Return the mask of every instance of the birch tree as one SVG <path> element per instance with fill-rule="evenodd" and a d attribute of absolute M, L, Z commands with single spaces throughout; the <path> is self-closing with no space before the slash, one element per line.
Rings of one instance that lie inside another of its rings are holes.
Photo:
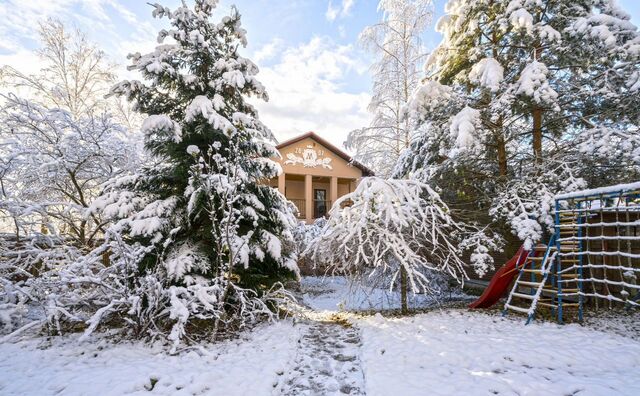
<path fill-rule="evenodd" d="M 116 81 L 116 64 L 111 61 L 105 52 L 89 40 L 84 32 L 76 28 L 70 28 L 54 18 L 39 23 L 39 34 L 41 47 L 36 52 L 42 66 L 38 72 L 29 75 L 11 66 L 6 65 L 0 68 L 0 83 L 16 94 L 48 108 L 57 108 L 68 112 L 75 118 L 81 118 L 93 114 L 108 112 L 120 123 L 133 130 L 139 127 L 142 119 L 140 115 L 132 111 L 131 106 L 117 98 L 104 99 L 111 87 Z"/>
<path fill-rule="evenodd" d="M 427 55 L 421 37 L 427 25 L 431 22 L 433 5 L 431 0 L 380 0 L 377 10 L 383 14 L 382 19 L 379 23 L 368 27 L 360 34 L 361 44 L 377 58 L 371 69 L 373 84 L 371 101 L 368 108 L 372 115 L 371 125 L 350 132 L 344 145 L 355 152 L 354 158 L 368 166 L 381 176 L 389 176 L 400 154 L 409 144 L 412 133 L 409 123 L 402 115 L 402 109 L 419 83 L 422 76 L 422 67 Z"/>

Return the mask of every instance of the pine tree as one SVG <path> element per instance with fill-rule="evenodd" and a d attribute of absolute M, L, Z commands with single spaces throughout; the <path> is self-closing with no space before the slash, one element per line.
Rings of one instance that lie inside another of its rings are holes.
<path fill-rule="evenodd" d="M 633 179 L 638 173 L 638 139 L 628 139 L 638 132 L 640 36 L 630 17 L 611 0 L 545 1 L 503 0 L 453 1 L 447 3 L 445 16 L 436 25 L 445 37 L 427 64 L 429 79 L 417 92 L 409 108 L 421 131 L 412 148 L 405 153 L 396 170 L 397 175 L 418 171 L 442 185 L 445 199 L 452 205 L 475 210 L 474 216 L 489 221 L 487 210 L 496 215 L 502 214 L 516 234 L 532 236 L 522 218 L 534 217 L 542 231 L 549 222 L 548 203 L 550 195 L 588 184 L 594 186 Z M 448 103 L 439 103 L 440 112 L 428 112 L 430 103 L 435 103 L 430 92 L 438 84 L 448 88 Z M 506 202 L 531 202 L 527 210 L 523 205 L 498 208 Z M 515 197 L 516 190 L 529 195 Z M 610 137 L 606 143 L 597 138 L 602 136 Z M 541 237 L 541 232 L 535 232 L 535 239 Z"/>
<path fill-rule="evenodd" d="M 267 312 L 265 302 L 259 299 L 277 281 L 295 276 L 297 269 L 292 244 L 291 228 L 296 224 L 290 206 L 280 193 L 262 182 L 277 175 L 280 167 L 270 159 L 277 156 L 271 132 L 258 119 L 256 110 L 245 101 L 251 95 L 267 100 L 265 89 L 255 77 L 259 70 L 251 61 L 238 55 L 238 47 L 246 45 L 245 30 L 241 28 L 240 15 L 235 8 L 218 23 L 211 22 L 216 0 L 196 0 L 193 7 L 182 5 L 173 11 L 155 3 L 153 17 L 168 19 L 172 27 L 160 31 L 158 39 L 161 44 L 148 55 L 133 54 L 130 69 L 139 71 L 150 82 L 124 81 L 113 88 L 113 94 L 123 95 L 135 104 L 138 110 L 149 115 L 142 127 L 152 163 L 137 174 L 113 181 L 93 209 L 119 219 L 107 235 L 107 243 L 113 261 L 134 269 L 131 278 L 135 291 L 136 321 L 169 323 L 173 326 L 169 337 L 176 346 L 189 330 L 189 325 L 203 321 L 210 324 L 206 328 L 241 325 Z M 90 323 L 98 323 L 106 312 L 102 311 Z"/>

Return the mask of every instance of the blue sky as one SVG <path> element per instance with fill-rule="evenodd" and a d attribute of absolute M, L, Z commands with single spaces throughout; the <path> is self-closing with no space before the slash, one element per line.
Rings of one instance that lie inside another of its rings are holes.
<path fill-rule="evenodd" d="M 243 23 L 248 32 L 249 45 L 244 54 L 254 60 L 261 68 L 261 78 L 272 97 L 268 104 L 257 104 L 262 118 L 281 140 L 312 129 L 340 146 L 350 130 L 367 124 L 370 119 L 366 109 L 369 99 L 370 78 L 367 70 L 373 59 L 358 46 L 357 39 L 363 28 L 378 21 L 377 0 L 221 0 L 218 12 L 227 12 L 232 4 L 236 4 L 243 16 Z M 37 22 L 52 16 L 83 30 L 109 54 L 114 61 L 120 63 L 123 77 L 136 77 L 125 71 L 126 54 L 135 51 L 144 52 L 154 48 L 156 31 L 165 26 L 165 21 L 151 19 L 151 9 L 146 0 L 0 0 L 0 65 L 9 64 L 25 71 L 33 71 L 38 63 L 32 52 L 37 46 Z M 630 14 L 636 24 L 640 24 L 640 0 L 618 0 Z M 439 36 L 431 25 L 424 34 L 424 44 L 432 49 L 439 42 Z M 434 23 L 443 14 L 445 0 L 434 0 Z M 154 0 L 174 9 L 180 0 Z"/>

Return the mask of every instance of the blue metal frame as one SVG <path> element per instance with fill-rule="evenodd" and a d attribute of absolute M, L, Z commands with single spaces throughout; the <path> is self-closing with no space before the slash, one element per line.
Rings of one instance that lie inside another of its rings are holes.
<path fill-rule="evenodd" d="M 586 222 L 586 207 L 582 208 L 580 206 L 581 202 L 596 200 L 600 200 L 602 206 L 606 200 L 623 195 L 627 193 L 635 191 L 635 189 L 628 190 L 622 189 L 620 190 L 594 195 L 584 195 L 555 200 L 555 222 L 556 244 L 558 252 L 556 259 L 556 280 L 558 295 L 558 302 L 557 317 L 558 323 L 563 324 L 562 291 L 561 262 L 560 225 L 560 201 L 569 201 L 574 200 L 576 206 L 577 218 L 577 224 L 578 248 L 581 253 L 584 248 L 584 241 L 582 240 L 583 232 L 583 226 Z M 577 255 L 578 261 L 578 277 L 576 282 L 578 286 L 578 304 L 579 308 L 578 313 L 579 321 L 583 321 L 584 309 L 584 304 L 583 287 L 584 281 L 583 276 L 584 254 Z M 627 199 L 634 197 L 640 197 L 640 194 L 632 194 L 627 196 Z"/>
<path fill-rule="evenodd" d="M 583 320 L 583 282 L 583 254 L 578 254 L 578 278 L 577 282 L 579 294 L 578 295 L 579 309 L 578 316 L 581 323 Z M 587 216 L 581 216 L 578 214 L 577 224 L 578 226 L 578 242 L 579 240 L 578 248 L 580 252 L 583 252 L 583 246 L 582 233 L 583 229 L 582 225 L 586 217 Z M 578 210 L 580 207 L 580 203 L 576 203 Z"/>
<path fill-rule="evenodd" d="M 562 292 L 561 260 L 560 256 L 561 250 L 561 237 L 560 230 L 561 232 L 560 221 L 560 201 L 556 199 L 555 204 L 555 240 L 556 250 L 557 250 L 555 267 L 556 267 L 555 277 L 557 289 L 557 311 L 556 311 L 558 323 L 563 324 Z"/>

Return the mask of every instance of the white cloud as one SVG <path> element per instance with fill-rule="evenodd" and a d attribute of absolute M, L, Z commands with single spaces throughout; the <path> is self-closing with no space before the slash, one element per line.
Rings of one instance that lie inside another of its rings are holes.
<path fill-rule="evenodd" d="M 337 45 L 325 37 L 314 37 L 309 42 L 296 47 L 286 49 L 280 53 L 279 61 L 271 67 L 263 67 L 258 77 L 266 87 L 270 97 L 270 102 L 255 102 L 261 118 L 272 130 L 280 141 L 308 131 L 315 131 L 340 148 L 350 130 L 369 124 L 369 116 L 366 109 L 371 97 L 366 92 L 354 93 L 345 92 L 342 85 L 350 73 L 362 74 L 367 72 L 367 66 L 360 60 L 354 57 L 354 48 L 349 45 Z"/>
<path fill-rule="evenodd" d="M 328 7 L 326 12 L 325 15 L 328 21 L 333 21 L 338 17 L 340 10 L 338 7 L 334 7 L 332 3 L 332 1 L 329 1 Z"/>
<path fill-rule="evenodd" d="M 325 15 L 326 19 L 330 21 L 334 21 L 338 18 L 343 18 L 349 16 L 352 8 L 356 0 L 342 0 L 340 5 L 333 5 L 333 0 L 329 0 L 328 6 Z"/>
<path fill-rule="evenodd" d="M 281 49 L 284 43 L 283 39 L 275 38 L 255 52 L 256 53 L 252 56 L 252 60 L 256 63 L 259 64 L 264 61 L 271 60 Z"/>
<path fill-rule="evenodd" d="M 346 16 L 351 14 L 350 13 L 350 12 L 355 2 L 355 0 L 343 0 L 342 5 L 342 15 Z"/>

